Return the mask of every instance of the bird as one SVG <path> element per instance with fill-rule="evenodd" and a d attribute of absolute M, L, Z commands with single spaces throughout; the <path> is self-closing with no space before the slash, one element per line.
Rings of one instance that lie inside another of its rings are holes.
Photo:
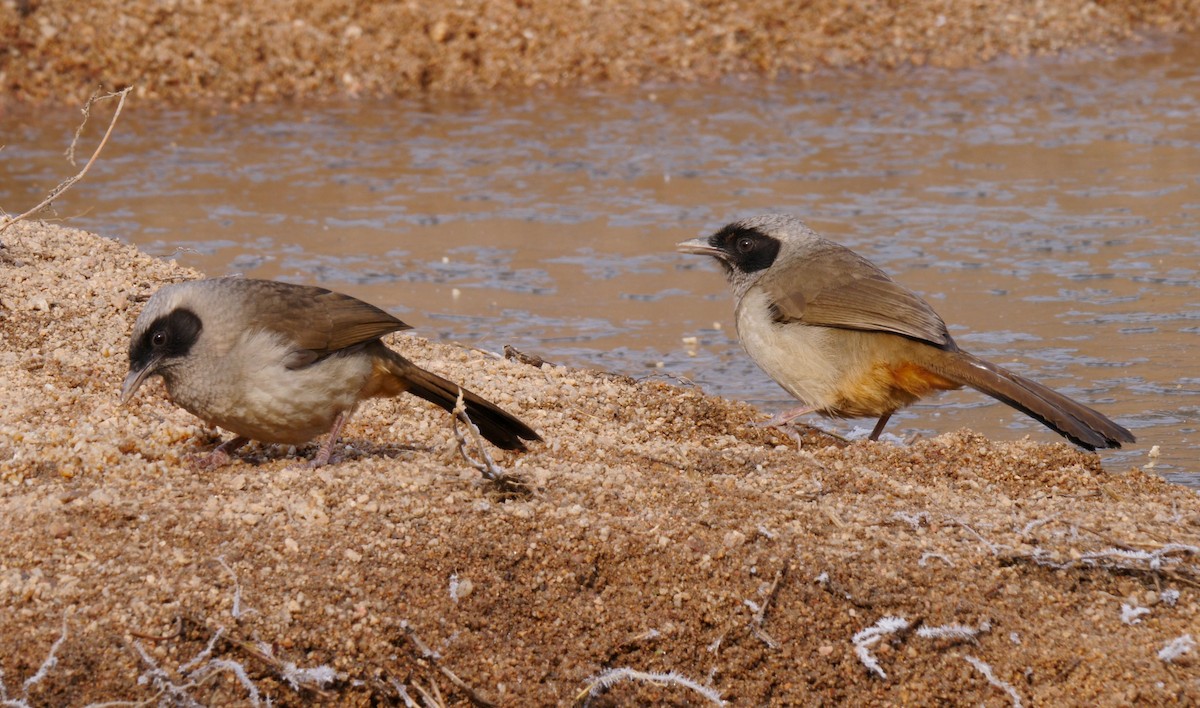
<path fill-rule="evenodd" d="M 722 267 L 734 295 L 736 328 L 742 346 L 758 366 L 802 405 L 773 417 L 766 425 L 782 425 L 810 412 L 837 418 L 878 418 L 869 439 L 877 441 L 893 412 L 933 393 L 969 386 L 1029 415 L 1084 449 L 1117 448 L 1136 439 L 1130 431 L 1095 410 L 1030 379 L 1025 378 L 959 348 L 940 317 L 929 304 L 857 253 L 814 232 L 796 217 L 786 214 L 766 214 L 731 222 L 711 235 L 677 243 L 677 251 L 714 257 Z"/>
<path fill-rule="evenodd" d="M 328 463 L 341 430 L 362 400 L 410 393 L 453 412 L 461 392 L 465 412 L 487 440 L 503 450 L 525 450 L 525 441 L 542 440 L 532 428 L 496 405 L 446 379 L 420 367 L 382 343 L 383 335 L 412 328 L 397 318 L 359 299 L 320 287 L 238 277 L 222 277 L 179 282 L 162 287 L 151 296 L 134 323 L 129 346 L 129 370 L 122 386 L 120 400 L 125 405 L 149 377 L 161 376 L 171 401 L 208 423 L 235 434 L 197 463 L 203 469 L 229 463 L 230 455 L 249 440 L 300 446 L 324 433 L 329 434 L 309 464 L 316 468 Z"/>

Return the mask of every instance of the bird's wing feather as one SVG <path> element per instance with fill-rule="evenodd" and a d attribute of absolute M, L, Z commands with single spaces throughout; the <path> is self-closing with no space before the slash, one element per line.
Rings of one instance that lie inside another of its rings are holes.
<path fill-rule="evenodd" d="M 923 299 L 894 281 L 868 261 L 849 250 L 833 244 L 834 248 L 820 250 L 763 283 L 769 295 L 776 321 L 858 330 L 890 332 L 930 343 L 941 348 L 954 347 L 943 321 Z"/>
<path fill-rule="evenodd" d="M 317 287 L 262 280 L 230 279 L 227 282 L 240 284 L 245 296 L 245 305 L 252 321 L 289 339 L 297 348 L 312 351 L 317 359 L 342 349 L 373 340 L 389 333 L 412 328 L 410 326 L 379 308 L 350 296 Z"/>

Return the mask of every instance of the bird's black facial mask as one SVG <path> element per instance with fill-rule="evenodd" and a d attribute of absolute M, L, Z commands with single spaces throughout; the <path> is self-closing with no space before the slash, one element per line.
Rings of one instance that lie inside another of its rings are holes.
<path fill-rule="evenodd" d="M 156 361 L 186 356 L 196 342 L 202 329 L 201 319 L 193 312 L 185 308 L 179 308 L 155 320 L 130 347 L 130 371 L 142 371 Z"/>
<path fill-rule="evenodd" d="M 774 263 L 781 247 L 781 241 L 752 228 L 748 229 L 732 223 L 709 237 L 709 245 L 720 250 L 726 255 L 721 261 L 726 268 L 735 268 L 744 273 L 751 273 L 768 268 Z"/>

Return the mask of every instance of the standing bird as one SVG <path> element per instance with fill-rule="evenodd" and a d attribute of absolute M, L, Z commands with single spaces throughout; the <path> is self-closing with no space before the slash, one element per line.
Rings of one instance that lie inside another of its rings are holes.
<path fill-rule="evenodd" d="M 768 424 L 781 425 L 812 411 L 835 418 L 878 417 L 870 438 L 877 441 L 891 414 L 933 392 L 969 386 L 1026 413 L 1085 449 L 1114 448 L 1136 440 L 1131 432 L 1100 413 L 1045 386 L 1015 374 L 958 348 L 942 320 L 923 299 L 895 282 L 879 268 L 847 248 L 819 236 L 800 221 L 787 215 L 769 214 L 731 223 L 711 236 L 682 242 L 677 247 L 680 252 L 712 256 L 723 266 L 734 294 L 737 331 L 742 345 L 759 367 L 804 405 L 774 417 Z"/>
<path fill-rule="evenodd" d="M 310 464 L 315 467 L 327 464 L 341 429 L 362 399 L 397 395 L 406 391 L 453 412 L 461 391 L 466 412 L 485 438 L 502 449 L 525 450 L 524 440 L 542 439 L 522 421 L 468 390 L 419 367 L 381 343 L 381 336 L 411 327 L 378 308 L 349 296 L 321 288 L 273 281 L 228 277 L 175 283 L 162 288 L 151 297 L 135 322 L 129 350 L 130 370 L 122 385 L 121 402 L 126 403 L 149 376 L 161 375 L 172 401 L 208 423 L 232 431 L 236 437 L 220 445 L 199 464 L 209 468 L 228 463 L 230 454 L 249 440 L 294 445 L 303 444 L 323 433 L 330 434 Z"/>

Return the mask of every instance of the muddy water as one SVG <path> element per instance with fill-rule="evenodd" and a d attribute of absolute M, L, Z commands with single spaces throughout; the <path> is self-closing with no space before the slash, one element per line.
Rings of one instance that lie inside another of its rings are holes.
<path fill-rule="evenodd" d="M 1158 42 L 1113 55 L 1001 64 L 966 72 L 920 71 L 883 75 L 838 74 L 775 81 L 537 93 L 468 99 L 255 107 L 204 112 L 165 111 L 132 102 L 101 162 L 56 207 L 57 217 L 216 274 L 235 273 L 319 284 L 354 294 L 389 309 L 429 336 L 498 351 L 505 343 L 553 361 L 647 375 L 685 376 L 711 392 L 751 400 L 770 413 L 791 405 L 786 395 L 750 363 L 735 341 L 728 293 L 714 265 L 672 251 L 675 242 L 711 231 L 736 218 L 771 210 L 788 211 L 875 261 L 935 305 L 961 346 L 1095 405 L 1135 431 L 1140 443 L 1104 457 L 1109 468 L 1151 464 L 1172 479 L 1200 487 L 1200 242 L 1200 41 Z M 60 158 L 77 121 L 73 111 L 29 113 L 10 108 L 0 118 L 0 207 L 21 211 L 72 170 Z M 893 420 L 890 432 L 933 434 L 966 425 L 996 438 L 1058 439 L 1037 423 L 974 392 L 954 392 L 909 409 Z M 846 433 L 855 421 L 821 423 Z"/>

